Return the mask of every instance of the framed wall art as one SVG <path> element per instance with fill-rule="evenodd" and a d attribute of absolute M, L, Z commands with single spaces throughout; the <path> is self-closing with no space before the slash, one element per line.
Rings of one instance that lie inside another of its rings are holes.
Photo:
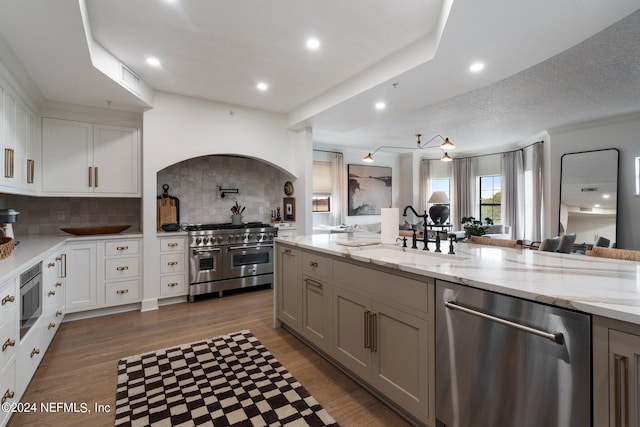
<path fill-rule="evenodd" d="M 288 198 L 283 198 L 283 205 L 284 209 L 283 218 L 286 221 L 295 221 L 295 198 L 293 197 L 286 197 Z"/>
<path fill-rule="evenodd" d="M 381 215 L 381 208 L 386 208 L 392 205 L 392 167 L 387 167 L 348 164 L 348 216 L 367 215 Z"/>

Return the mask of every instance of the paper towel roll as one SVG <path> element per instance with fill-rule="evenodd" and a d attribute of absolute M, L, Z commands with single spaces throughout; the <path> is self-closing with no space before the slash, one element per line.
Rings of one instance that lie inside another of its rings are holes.
<path fill-rule="evenodd" d="M 399 234 L 399 208 L 381 208 L 381 242 L 384 244 L 395 244 L 397 238 Z"/>

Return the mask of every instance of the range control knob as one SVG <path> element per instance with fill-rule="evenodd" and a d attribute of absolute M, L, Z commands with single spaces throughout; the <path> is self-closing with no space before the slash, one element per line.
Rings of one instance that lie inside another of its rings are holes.
<path fill-rule="evenodd" d="M 209 242 L 209 238 L 208 237 L 204 237 L 203 240 L 203 244 L 205 244 L 205 245 Z"/>
<path fill-rule="evenodd" d="M 198 237 L 199 238 L 196 238 L 195 242 L 197 243 L 195 244 L 200 244 L 202 240 L 200 240 L 202 239 Z"/>
<path fill-rule="evenodd" d="M 217 236 L 217 240 L 219 243 L 222 242 L 223 238 L 222 236 Z"/>

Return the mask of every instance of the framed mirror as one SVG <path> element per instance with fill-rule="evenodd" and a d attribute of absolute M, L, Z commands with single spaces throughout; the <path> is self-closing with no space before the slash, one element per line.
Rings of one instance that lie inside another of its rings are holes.
<path fill-rule="evenodd" d="M 618 164 L 619 154 L 617 148 L 563 154 L 561 162 L 560 215 L 559 234 L 565 234 L 576 233 L 576 244 L 594 245 L 616 247 L 618 242 L 617 235 Z"/>

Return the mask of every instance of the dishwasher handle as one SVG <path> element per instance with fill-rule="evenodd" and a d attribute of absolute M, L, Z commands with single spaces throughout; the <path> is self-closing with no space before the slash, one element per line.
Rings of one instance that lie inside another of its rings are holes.
<path fill-rule="evenodd" d="M 564 344 L 564 337 L 562 333 L 552 333 L 522 325 L 509 320 L 494 316 L 462 306 L 452 301 L 446 301 L 444 304 L 447 309 L 458 310 L 466 313 L 508 326 L 530 333 L 537 335 L 550 340 L 560 345 Z"/>

